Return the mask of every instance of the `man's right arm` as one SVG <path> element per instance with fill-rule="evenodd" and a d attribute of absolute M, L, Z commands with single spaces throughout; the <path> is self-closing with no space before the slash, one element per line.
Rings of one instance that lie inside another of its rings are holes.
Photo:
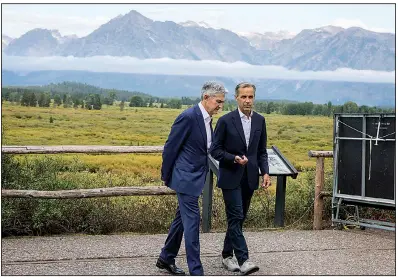
<path fill-rule="evenodd" d="M 190 116 L 186 113 L 181 113 L 176 119 L 171 128 L 171 130 L 163 150 L 162 157 L 161 179 L 167 186 L 170 179 L 173 167 L 180 150 L 186 139 L 189 135 L 191 131 L 191 120 Z"/>
<path fill-rule="evenodd" d="M 217 123 L 215 130 L 214 137 L 214 142 L 212 142 L 212 145 L 210 149 L 210 153 L 212 157 L 219 161 L 227 162 L 232 164 L 235 160 L 235 155 L 231 154 L 226 151 L 224 146 L 226 133 L 226 124 L 224 119 L 220 118 Z"/>

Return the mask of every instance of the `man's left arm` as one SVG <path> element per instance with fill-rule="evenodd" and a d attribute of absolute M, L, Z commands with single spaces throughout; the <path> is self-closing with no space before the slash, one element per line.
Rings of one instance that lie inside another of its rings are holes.
<path fill-rule="evenodd" d="M 266 129 L 265 120 L 263 120 L 262 127 L 259 144 L 258 147 L 258 154 L 257 152 L 258 164 L 260 169 L 261 175 L 268 174 L 269 174 L 268 158 L 267 149 L 266 144 L 267 146 L 267 134 Z"/>
<path fill-rule="evenodd" d="M 259 144 L 258 147 L 258 151 L 257 155 L 258 163 L 263 180 L 262 185 L 265 189 L 266 188 L 271 185 L 271 181 L 269 175 L 268 155 L 267 152 L 267 134 L 266 129 L 265 118 L 262 123 L 262 127 Z"/>

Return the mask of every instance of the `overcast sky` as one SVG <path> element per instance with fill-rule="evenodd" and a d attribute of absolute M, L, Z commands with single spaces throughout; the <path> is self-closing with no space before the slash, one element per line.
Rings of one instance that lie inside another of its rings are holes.
<path fill-rule="evenodd" d="M 297 33 L 304 29 L 311 29 L 328 25 L 340 26 L 345 28 L 356 26 L 375 31 L 395 33 L 395 4 L 261 4 L 172 4 L 2 4 L 2 33 L 13 38 L 18 37 L 30 30 L 35 28 L 58 29 L 62 35 L 76 34 L 80 37 L 85 36 L 118 15 L 123 15 L 134 9 L 150 19 L 160 21 L 173 21 L 178 23 L 189 20 L 198 22 L 203 21 L 215 28 L 223 28 L 238 32 L 258 32 L 262 33 L 270 31 L 275 32 L 282 30 Z"/>

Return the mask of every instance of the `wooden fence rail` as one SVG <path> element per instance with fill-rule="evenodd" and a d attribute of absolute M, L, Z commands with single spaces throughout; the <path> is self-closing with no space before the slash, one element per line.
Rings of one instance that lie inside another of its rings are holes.
<path fill-rule="evenodd" d="M 324 159 L 327 158 L 333 157 L 333 151 L 312 151 L 310 150 L 308 154 L 310 158 L 311 157 L 317 157 L 316 164 L 315 189 L 314 211 L 313 230 L 320 230 L 322 227 L 322 222 L 323 208 L 324 204 L 322 199 L 327 196 L 331 196 L 330 192 L 323 192 L 324 180 Z"/>
<path fill-rule="evenodd" d="M 1 193 L 3 198 L 34 198 L 57 199 L 89 198 L 100 197 L 129 196 L 162 195 L 175 195 L 175 191 L 172 190 L 165 186 L 132 186 L 128 187 L 120 187 L 100 188 L 50 191 L 22 190 L 14 190 L 2 189 Z M 163 149 L 163 146 L 89 146 L 85 145 L 81 146 L 77 145 L 64 145 L 62 146 L 2 146 L 2 153 L 11 154 L 47 154 L 70 153 L 162 153 Z"/>
<path fill-rule="evenodd" d="M 17 190 L 1 189 L 1 197 L 8 198 L 30 198 L 53 199 L 95 198 L 100 197 L 133 196 L 175 195 L 177 193 L 164 185 L 162 186 L 140 186 L 100 188 L 84 189 L 45 191 L 27 190 Z M 87 146 L 85 145 L 81 146 L 75 145 L 67 146 L 2 146 L 2 154 L 48 154 L 71 153 L 100 153 L 104 154 L 121 153 L 162 153 L 164 146 Z M 211 216 L 212 210 L 211 206 L 212 202 L 208 199 L 212 197 L 213 181 L 213 172 L 209 170 L 203 194 L 203 212 L 202 231 L 209 232 L 211 228 Z M 210 166 L 215 169 L 213 162 L 209 160 Z"/>
<path fill-rule="evenodd" d="M 1 189 L 1 196 L 7 198 L 29 198 L 52 199 L 63 199 L 86 198 L 106 197 L 125 196 L 138 196 L 161 195 L 176 195 L 175 191 L 172 190 L 165 186 L 144 186 L 140 187 L 118 187 L 102 188 L 86 189 L 66 190 L 48 191 L 26 190 L 17 190 Z"/>
<path fill-rule="evenodd" d="M 163 146 L 90 146 L 82 145 L 84 146 L 74 145 L 66 145 L 62 146 L 2 146 L 2 153 L 13 154 L 46 154 L 69 153 L 163 153 Z"/>

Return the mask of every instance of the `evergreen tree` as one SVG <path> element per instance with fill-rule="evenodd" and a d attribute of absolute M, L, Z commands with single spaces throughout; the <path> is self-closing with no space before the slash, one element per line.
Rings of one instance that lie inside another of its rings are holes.
<path fill-rule="evenodd" d="M 144 106 L 144 102 L 142 98 L 139 96 L 134 96 L 132 97 L 131 97 L 129 105 L 131 107 L 142 107 Z"/>
<path fill-rule="evenodd" d="M 60 95 L 58 94 L 57 93 L 54 97 L 54 105 L 59 106 L 62 104 L 62 100 Z"/>

